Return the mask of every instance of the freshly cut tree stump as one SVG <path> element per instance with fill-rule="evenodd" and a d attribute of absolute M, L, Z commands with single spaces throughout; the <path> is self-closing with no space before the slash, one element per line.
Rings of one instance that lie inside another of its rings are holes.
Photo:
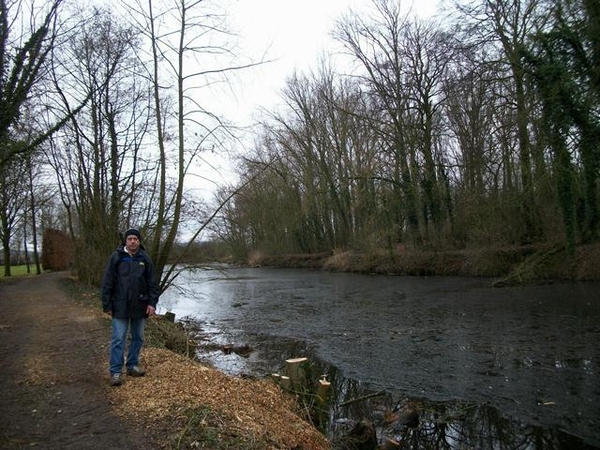
<path fill-rule="evenodd" d="M 331 383 L 324 378 L 322 378 L 318 380 L 317 395 L 318 397 L 321 402 L 326 402 L 326 401 L 328 397 L 331 384 Z"/>
<path fill-rule="evenodd" d="M 281 387 L 287 390 L 291 390 L 292 386 L 291 380 L 290 377 L 286 376 L 281 376 L 280 379 Z"/>
<path fill-rule="evenodd" d="M 295 358 L 289 359 L 285 361 L 286 369 L 286 373 L 289 378 L 291 383 L 291 387 L 296 390 L 301 390 L 306 384 L 306 374 L 304 369 L 305 365 L 308 361 L 308 358 L 304 357 Z"/>

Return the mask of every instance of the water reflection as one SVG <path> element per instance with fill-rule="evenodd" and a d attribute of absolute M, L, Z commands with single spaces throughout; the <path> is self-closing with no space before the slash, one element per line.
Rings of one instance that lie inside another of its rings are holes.
<path fill-rule="evenodd" d="M 435 402 L 424 399 L 403 397 L 399 398 L 386 391 L 375 391 L 367 385 L 354 379 L 345 377 L 337 368 L 321 361 L 306 342 L 289 339 L 273 340 L 270 336 L 246 334 L 242 336 L 253 344 L 252 355 L 225 354 L 221 349 L 207 349 L 207 341 L 203 339 L 197 358 L 233 375 L 242 374 L 260 376 L 283 371 L 284 361 L 292 357 L 305 356 L 309 358 L 311 379 L 315 382 L 324 375 L 331 384 L 328 407 L 318 419 L 317 424 L 332 442 L 347 434 L 357 421 L 366 419 L 375 425 L 379 444 L 390 440 L 395 441 L 402 449 L 413 450 L 465 449 L 558 450 L 592 450 L 600 448 L 587 444 L 579 438 L 559 430 L 523 423 L 508 416 L 489 404 L 479 404 L 457 401 Z M 243 337 L 234 333 L 220 334 L 216 341 L 227 342 Z"/>
<path fill-rule="evenodd" d="M 597 448 L 585 444 L 581 439 L 559 431 L 520 423 L 502 414 L 498 409 L 486 404 L 472 404 L 457 402 L 429 402 L 425 400 L 412 399 L 399 402 L 388 394 L 374 398 L 346 407 L 338 408 L 334 407 L 333 421 L 330 427 L 330 438 L 347 432 L 352 422 L 338 418 L 367 418 L 377 425 L 378 441 L 383 442 L 387 439 L 395 440 L 403 449 L 425 450 L 452 449 L 526 449 L 530 450 L 555 449 L 592 449 Z M 336 395 L 341 395 L 338 401 L 345 398 L 359 398 L 366 393 L 356 380 L 341 380 L 336 387 Z M 408 426 L 400 420 L 407 407 L 418 413 L 418 425 Z"/>

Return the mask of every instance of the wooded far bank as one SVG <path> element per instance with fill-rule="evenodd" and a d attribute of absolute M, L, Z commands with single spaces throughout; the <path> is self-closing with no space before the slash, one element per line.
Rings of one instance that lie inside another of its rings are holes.
<path fill-rule="evenodd" d="M 454 3 L 444 22 L 413 22 L 399 12 L 396 2 L 374 1 L 374 15 L 347 14 L 333 32 L 346 55 L 350 55 L 353 62 L 351 74 L 340 74 L 325 62 L 318 71 L 291 76 L 283 93 L 286 109 L 272 113 L 264 122 L 254 153 L 239 162 L 240 178 L 246 183 L 226 207 L 217 230 L 242 260 L 254 254 L 326 254 L 366 268 L 392 266 L 392 272 L 404 272 L 406 249 L 411 258 L 424 259 L 410 272 L 493 274 L 506 271 L 506 264 L 522 259 L 537 266 L 556 258 L 571 261 L 570 268 L 551 272 L 561 276 L 578 271 L 572 265 L 578 258 L 576 247 L 599 243 L 600 151 L 600 13 L 597 1 L 484 1 Z M 371 256 L 367 256 L 357 263 L 353 255 L 373 255 L 385 264 L 371 263 Z"/>
<path fill-rule="evenodd" d="M 376 275 L 451 276 L 488 277 L 495 286 L 532 283 L 543 283 L 559 281 L 600 281 L 600 244 L 591 244 L 577 247 L 572 254 L 561 244 L 535 245 L 447 251 L 428 251 L 399 247 L 393 252 L 388 252 L 382 249 L 362 252 L 352 250 L 309 254 L 267 254 L 259 252 L 253 252 L 248 259 L 240 260 L 233 259 L 222 243 L 206 242 L 193 247 L 192 257 L 183 258 L 183 264 L 195 266 L 215 262 L 245 265 L 252 267 L 272 267 L 323 270 Z"/>

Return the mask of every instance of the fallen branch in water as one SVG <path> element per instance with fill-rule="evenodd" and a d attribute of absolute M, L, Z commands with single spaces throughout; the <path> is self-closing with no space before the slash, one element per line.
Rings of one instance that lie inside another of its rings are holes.
<path fill-rule="evenodd" d="M 380 391 L 375 393 L 374 393 L 360 397 L 353 399 L 349 400 L 339 404 L 340 407 L 345 406 L 369 399 L 371 398 L 378 397 L 386 395 L 386 391 Z"/>
<path fill-rule="evenodd" d="M 497 280 L 492 283 L 492 287 L 500 287 L 510 285 L 521 284 L 536 279 L 536 272 L 547 260 L 549 258 L 560 252 L 565 250 L 564 244 L 547 249 L 538 251 L 529 256 L 519 263 L 517 267 L 503 279 Z"/>

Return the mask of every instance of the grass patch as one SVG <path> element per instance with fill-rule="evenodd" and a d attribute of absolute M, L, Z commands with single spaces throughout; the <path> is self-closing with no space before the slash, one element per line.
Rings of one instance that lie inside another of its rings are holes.
<path fill-rule="evenodd" d="M 36 272 L 35 265 L 12 265 L 10 271 L 11 269 L 11 276 L 36 275 L 35 274 Z M 4 278 L 4 270 L 3 267 L 0 273 L 0 278 Z M 28 268 L 29 266 L 29 270 L 28 272 Z"/>

